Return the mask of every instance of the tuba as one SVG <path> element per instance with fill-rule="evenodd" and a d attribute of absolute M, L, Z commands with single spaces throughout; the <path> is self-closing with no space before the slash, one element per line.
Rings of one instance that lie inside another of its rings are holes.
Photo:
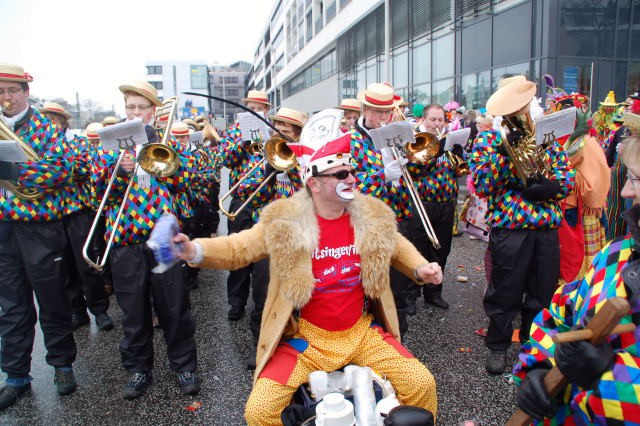
<path fill-rule="evenodd" d="M 40 160 L 38 155 L 28 144 L 23 141 L 0 119 L 0 140 L 11 140 L 18 141 L 21 148 L 25 154 L 28 161 L 36 162 Z M 21 187 L 16 181 L 0 180 L 0 187 L 10 191 L 18 198 L 25 201 L 31 201 L 39 198 L 43 195 L 35 189 Z M 5 102 L 0 108 L 0 116 L 3 112 L 7 107 L 9 102 Z"/>
<path fill-rule="evenodd" d="M 540 174 L 548 177 L 553 173 L 544 158 L 545 146 L 536 146 L 536 125 L 530 113 L 530 105 L 528 102 L 525 107 L 511 114 L 503 115 L 502 123 L 500 128 L 501 142 L 507 152 L 508 156 L 516 171 L 516 174 L 526 189 L 527 179 L 534 177 Z M 508 139 L 511 134 L 511 141 Z"/>

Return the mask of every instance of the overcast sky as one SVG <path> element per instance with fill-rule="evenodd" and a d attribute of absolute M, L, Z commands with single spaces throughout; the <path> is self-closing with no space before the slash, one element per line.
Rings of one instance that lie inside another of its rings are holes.
<path fill-rule="evenodd" d="M 112 0 L 108 1 L 86 0 L 0 0 L 0 62 L 18 63 L 35 78 L 31 86 L 32 95 L 46 98 L 61 97 L 75 104 L 75 93 L 79 92 L 80 100 L 91 98 L 108 109 L 113 104 L 120 110 L 121 96 L 117 86 L 127 81 L 145 79 L 145 62 L 152 60 L 196 60 L 209 64 L 216 62 L 224 66 L 239 60 L 251 62 L 275 0 Z"/>

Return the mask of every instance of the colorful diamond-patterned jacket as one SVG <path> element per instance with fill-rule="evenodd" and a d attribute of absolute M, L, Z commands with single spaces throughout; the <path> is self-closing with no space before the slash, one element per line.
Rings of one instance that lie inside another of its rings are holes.
<path fill-rule="evenodd" d="M 532 325 L 529 341 L 523 345 L 513 372 L 516 382 L 521 383 L 528 371 L 548 360 L 555 364 L 553 357 L 555 346 L 551 338 L 558 333 L 568 331 L 574 326 L 585 326 L 609 298 L 622 297 L 628 300 L 631 306 L 631 312 L 621 320 L 621 324 L 630 323 L 640 324 L 640 259 L 634 237 L 628 236 L 613 241 L 599 252 L 593 260 L 590 268 L 583 279 L 559 287 L 552 299 L 550 307 L 541 311 L 536 317 Z M 548 425 L 605 425 L 640 424 L 640 327 L 633 332 L 609 336 L 608 340 L 616 357 L 611 369 L 605 372 L 593 390 L 585 390 L 571 383 L 557 398 L 558 410 L 554 418 L 538 423 Z M 637 221 L 640 211 L 637 205 L 632 212 L 627 212 Z M 634 235 L 638 238 L 638 230 L 636 224 Z"/>
<path fill-rule="evenodd" d="M 184 191 L 173 191 L 174 206 L 178 219 L 181 221 L 192 217 L 194 213 L 193 207 L 194 199 L 192 195 L 192 190 L 199 191 L 201 188 L 198 181 L 198 177 L 196 173 L 197 169 L 197 157 L 178 141 L 174 137 L 170 137 L 167 143 L 177 154 L 181 163 L 181 167 L 188 171 L 190 178 L 189 185 Z"/>
<path fill-rule="evenodd" d="M 73 161 L 73 183 L 63 189 L 64 205 L 62 214 L 67 215 L 87 209 L 96 209 L 95 204 L 92 198 L 91 171 L 91 147 L 88 141 L 85 137 L 74 135 L 73 140 L 66 140 L 71 154 L 71 161 Z"/>
<path fill-rule="evenodd" d="M 115 247 L 142 243 L 146 241 L 155 223 L 163 213 L 167 212 L 178 216 L 175 198 L 186 192 L 192 178 L 192 170 L 189 159 L 179 153 L 180 161 L 180 166 L 175 174 L 169 177 L 161 178 L 139 172 L 135 176 L 122 170 L 117 173 L 112 192 L 107 201 L 108 208 L 106 209 L 107 227 L 105 237 L 106 241 L 110 237 L 117 212 L 123 200 L 123 196 L 130 180 L 134 179 L 131 190 L 126 201 L 123 214 L 117 228 L 114 243 Z M 118 157 L 118 152 L 110 151 L 106 152 L 98 148 L 97 160 L 92 166 L 92 180 L 98 194 L 104 194 L 108 182 Z M 135 150 L 130 150 L 130 155 L 135 156 Z"/>
<path fill-rule="evenodd" d="M 511 229 L 535 229 L 539 228 L 550 229 L 557 228 L 560 224 L 562 217 L 559 201 L 570 193 L 574 186 L 575 171 L 570 166 L 567 155 L 563 148 L 555 142 L 545 150 L 544 159 L 553 173 L 550 179 L 556 180 L 560 185 L 560 190 L 555 199 L 543 202 L 533 202 L 526 200 L 522 197 L 522 186 L 516 174 L 515 168 L 508 157 L 499 153 L 498 148 L 501 141 L 500 135 L 494 131 L 488 131 L 480 134 L 476 139 L 468 162 L 478 196 L 486 197 L 488 203 L 487 222 L 491 227 Z"/>
<path fill-rule="evenodd" d="M 49 221 L 61 219 L 63 212 L 63 196 L 61 190 L 71 183 L 72 165 L 66 140 L 63 133 L 38 111 L 30 108 L 25 117 L 16 125 L 15 132 L 20 139 L 34 149 L 41 160 L 34 162 L 20 163 L 20 175 L 17 182 L 19 186 L 40 191 L 43 196 L 35 200 L 21 200 L 9 191 L 0 191 L 0 221 Z"/>
<path fill-rule="evenodd" d="M 458 184 L 455 172 L 455 166 L 447 155 L 443 154 L 436 158 L 434 158 L 424 164 L 417 167 L 414 163 L 409 163 L 407 166 L 417 186 L 419 194 L 423 201 L 428 202 L 452 202 L 457 200 L 458 194 Z"/>
<path fill-rule="evenodd" d="M 221 140 L 219 147 L 221 158 L 221 164 L 230 170 L 229 179 L 230 186 L 233 185 L 262 159 L 262 155 L 255 155 L 248 150 L 249 142 L 243 141 L 240 127 L 238 123 L 235 123 L 225 131 L 226 136 Z"/>

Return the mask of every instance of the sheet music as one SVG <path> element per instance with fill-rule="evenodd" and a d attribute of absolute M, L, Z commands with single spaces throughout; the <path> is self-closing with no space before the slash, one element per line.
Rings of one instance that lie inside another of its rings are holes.
<path fill-rule="evenodd" d="M 300 138 L 301 143 L 316 150 L 328 142 L 336 139 L 342 135 L 340 128 L 340 122 L 344 115 L 344 111 L 337 109 L 330 108 L 321 111 L 311 117 L 303 127 Z"/>
<path fill-rule="evenodd" d="M 247 112 L 238 113 L 237 118 L 241 132 L 243 141 L 256 141 L 260 140 L 264 142 L 270 138 L 271 133 L 271 129 L 266 123 L 256 117 L 252 114 Z"/>
<path fill-rule="evenodd" d="M 193 150 L 194 149 L 198 149 L 202 147 L 203 145 L 203 132 L 201 131 L 197 131 L 193 133 L 192 133 L 189 138 L 189 143 Z"/>
<path fill-rule="evenodd" d="M 143 145 L 149 142 L 146 133 L 144 125 L 139 117 L 132 120 L 119 123 L 97 130 L 103 149 L 109 151 L 116 151 L 120 149 L 129 149 L 139 145 Z"/>
<path fill-rule="evenodd" d="M 27 162 L 28 158 L 20 146 L 20 142 L 13 140 L 0 140 L 0 161 L 3 161 L 15 163 Z"/>
<path fill-rule="evenodd" d="M 444 150 L 446 151 L 452 149 L 454 145 L 458 144 L 464 147 L 468 140 L 471 130 L 470 128 L 465 128 L 459 130 L 453 131 L 447 134 L 445 146 Z"/>
<path fill-rule="evenodd" d="M 573 107 L 568 109 L 553 113 L 545 116 L 535 121 L 536 127 L 536 145 L 540 145 L 547 142 L 549 138 L 560 138 L 572 134 L 575 127 L 577 109 Z"/>
<path fill-rule="evenodd" d="M 369 130 L 374 146 L 379 150 L 391 147 L 403 147 L 408 143 L 413 143 L 415 140 L 412 123 L 404 121 L 397 122 L 375 129 Z"/>

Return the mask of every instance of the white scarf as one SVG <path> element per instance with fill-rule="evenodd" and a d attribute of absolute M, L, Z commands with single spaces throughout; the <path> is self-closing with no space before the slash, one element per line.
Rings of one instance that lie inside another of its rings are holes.
<path fill-rule="evenodd" d="M 138 165 L 136 175 L 139 187 L 146 189 L 150 189 L 151 179 L 151 175 L 148 173 Z M 136 158 L 138 158 L 141 150 L 144 145 L 136 145 Z"/>
<path fill-rule="evenodd" d="M 8 127 L 10 127 L 12 131 L 15 130 L 15 124 L 23 118 L 27 113 L 29 109 L 29 108 L 28 104 L 27 107 L 21 112 L 13 116 L 9 117 L 3 114 L 0 117 Z"/>

